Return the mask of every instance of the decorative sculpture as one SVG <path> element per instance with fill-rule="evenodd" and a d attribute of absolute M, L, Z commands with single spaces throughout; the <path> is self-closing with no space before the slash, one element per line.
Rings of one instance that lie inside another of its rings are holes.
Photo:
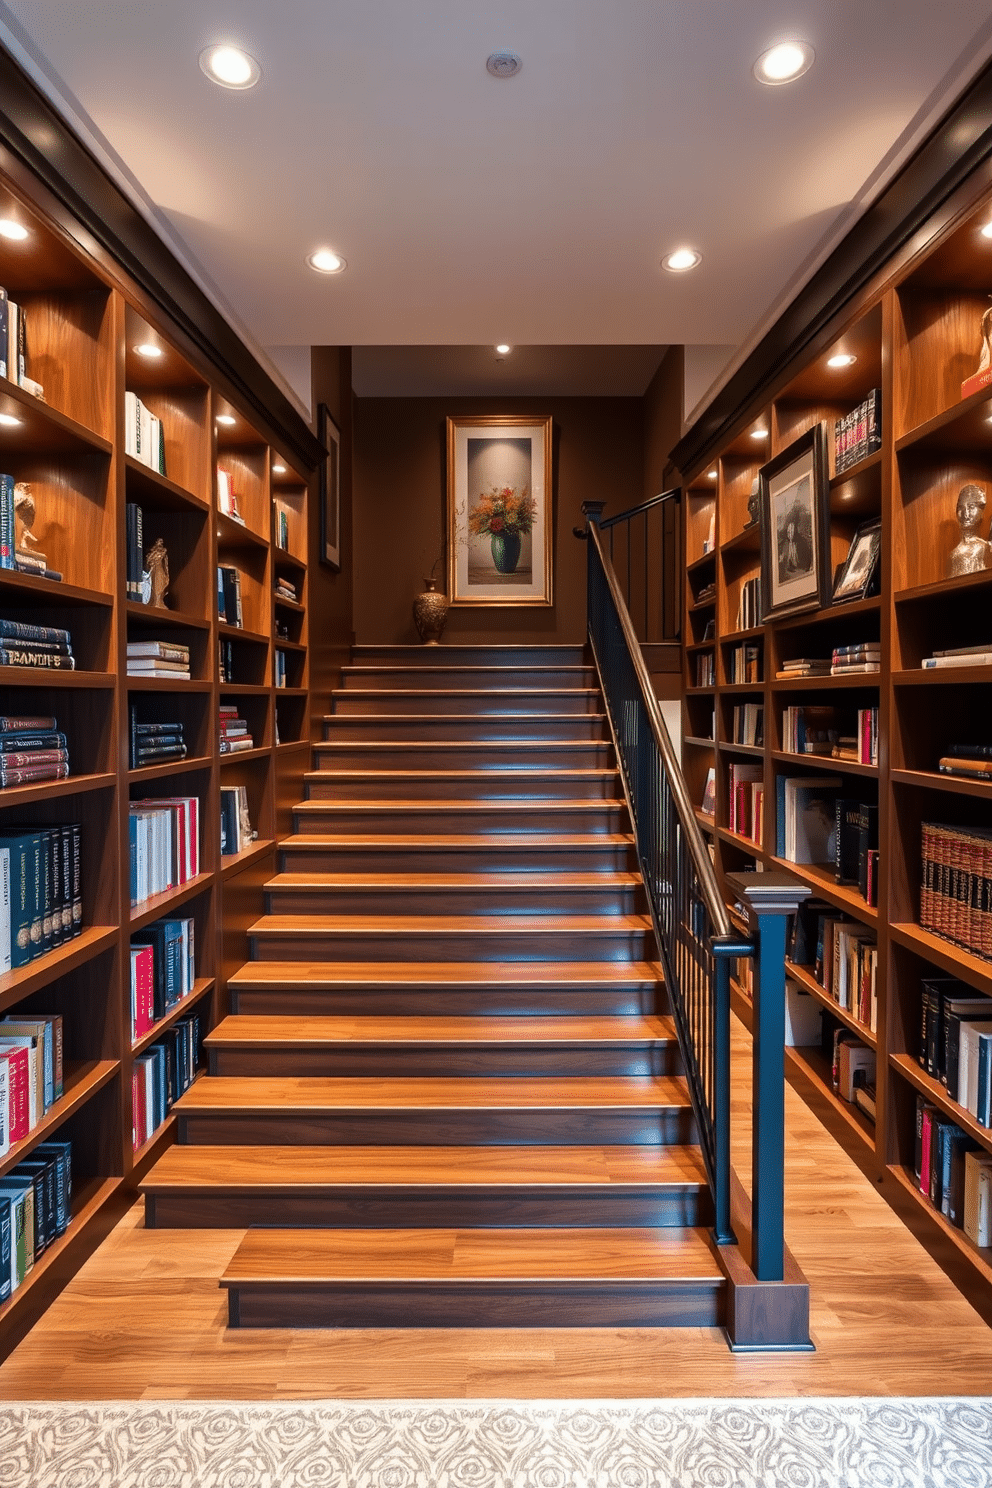
<path fill-rule="evenodd" d="M 984 490 L 978 485 L 969 483 L 963 486 L 959 493 L 956 508 L 957 519 L 961 530 L 960 540 L 950 554 L 948 573 L 951 577 L 981 571 L 992 567 L 992 551 L 988 542 L 978 535 L 987 499 Z"/>
<path fill-rule="evenodd" d="M 47 565 L 46 555 L 38 549 L 38 541 L 31 529 L 36 518 L 36 507 L 32 486 L 26 482 L 18 482 L 14 489 L 15 538 L 15 557 L 24 560 L 33 569 L 43 570 Z"/>
<path fill-rule="evenodd" d="M 166 597 L 169 586 L 169 571 L 168 554 L 163 539 L 159 536 L 144 557 L 150 581 L 150 603 L 153 608 L 167 608 Z"/>

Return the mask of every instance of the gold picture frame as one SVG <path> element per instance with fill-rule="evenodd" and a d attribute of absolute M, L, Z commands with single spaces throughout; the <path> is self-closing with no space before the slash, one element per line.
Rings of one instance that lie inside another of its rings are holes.
<path fill-rule="evenodd" d="M 447 418 L 448 593 L 452 606 L 549 606 L 553 603 L 552 582 L 553 500 L 552 475 L 552 416 L 518 415 L 453 416 Z"/>

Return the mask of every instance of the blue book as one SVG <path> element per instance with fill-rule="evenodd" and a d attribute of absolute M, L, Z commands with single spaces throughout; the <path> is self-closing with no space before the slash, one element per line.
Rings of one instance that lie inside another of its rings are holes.
<path fill-rule="evenodd" d="M 22 833 L 0 837 L 0 847 L 10 848 L 11 961 L 14 969 L 26 965 L 33 957 L 41 952 L 41 921 L 39 900 L 40 872 L 40 846 L 37 834 Z"/>
<path fill-rule="evenodd" d="M 12 1295 L 12 1201 L 10 1195 L 0 1193 L 0 1302 L 6 1301 Z"/>
<path fill-rule="evenodd" d="M 11 474 L 0 474 L 0 568 L 15 569 L 15 534 L 14 493 L 15 481 Z M 4 339 L 0 344 L 6 345 Z M 6 309 L 4 301 L 2 308 Z"/>

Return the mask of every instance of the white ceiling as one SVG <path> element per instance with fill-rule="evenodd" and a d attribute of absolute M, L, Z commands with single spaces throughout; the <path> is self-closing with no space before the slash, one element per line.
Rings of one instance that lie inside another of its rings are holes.
<path fill-rule="evenodd" d="M 486 346 L 504 338 L 516 346 L 744 343 L 814 266 L 992 52 L 991 0 L 529 0 L 73 0 L 0 2 L 0 35 L 46 88 L 235 321 L 260 345 Z M 246 94 L 216 88 L 198 70 L 199 50 L 222 39 L 244 45 L 263 66 L 262 82 Z M 763 88 L 751 77 L 752 62 L 770 43 L 788 37 L 807 39 L 817 51 L 813 70 L 791 86 Z M 683 277 L 664 273 L 659 257 L 685 241 L 704 253 L 702 267 Z M 303 262 L 308 251 L 329 243 L 349 260 L 342 276 L 317 276 Z M 485 72 L 486 55 L 503 46 L 523 56 L 520 75 L 500 82 Z"/>

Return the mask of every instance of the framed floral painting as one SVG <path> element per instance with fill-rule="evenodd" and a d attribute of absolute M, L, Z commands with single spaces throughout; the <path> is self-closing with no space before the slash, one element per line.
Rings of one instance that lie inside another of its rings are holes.
<path fill-rule="evenodd" d="M 448 417 L 447 422 L 447 464 L 449 595 L 452 605 L 550 605 L 552 601 L 552 543 L 551 416 L 511 415 Z"/>

